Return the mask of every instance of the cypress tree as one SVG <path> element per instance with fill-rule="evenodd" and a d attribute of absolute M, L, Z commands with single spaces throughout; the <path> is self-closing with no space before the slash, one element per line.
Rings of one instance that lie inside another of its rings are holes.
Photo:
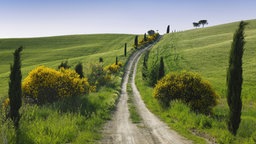
<path fill-rule="evenodd" d="M 143 59 L 143 63 L 142 74 L 143 80 L 147 80 L 148 72 L 148 67 L 147 62 L 148 64 L 149 51 L 146 51 Z"/>
<path fill-rule="evenodd" d="M 145 43 L 147 41 L 147 37 L 145 32 L 144 37 L 143 41 L 144 40 Z"/>
<path fill-rule="evenodd" d="M 163 77 L 164 77 L 165 74 L 164 65 L 163 57 L 161 57 L 160 60 L 159 72 L 158 76 L 158 80 L 159 80 Z"/>
<path fill-rule="evenodd" d="M 138 35 L 136 35 L 135 37 L 134 44 L 136 50 L 138 47 Z"/>
<path fill-rule="evenodd" d="M 83 70 L 83 66 L 81 62 L 80 62 L 75 66 L 75 70 L 77 74 L 78 73 L 81 79 L 82 78 L 84 77 Z"/>
<path fill-rule="evenodd" d="M 13 55 L 14 55 L 14 63 L 10 65 L 10 76 L 9 85 L 9 89 L 8 93 L 10 101 L 10 113 L 9 115 L 13 122 L 16 129 L 17 130 L 19 126 L 19 122 L 20 118 L 19 110 L 22 104 L 22 95 L 21 82 L 22 78 L 21 69 L 21 61 L 20 54 L 23 48 L 22 47 L 18 47 L 20 48 L 16 49 Z"/>
<path fill-rule="evenodd" d="M 125 58 L 127 55 L 127 43 L 125 43 L 124 52 Z"/>
<path fill-rule="evenodd" d="M 239 25 L 239 27 L 234 34 L 231 48 L 230 53 L 229 65 L 227 73 L 227 101 L 229 108 L 229 109 L 228 130 L 234 135 L 236 135 L 239 125 L 241 121 L 241 114 L 242 104 L 241 95 L 243 78 L 242 77 L 242 58 L 244 50 L 244 43 L 245 45 L 244 36 L 244 29 L 247 23 L 241 21 Z"/>
<path fill-rule="evenodd" d="M 118 57 L 116 55 L 116 60 L 115 64 L 118 65 Z"/>
<path fill-rule="evenodd" d="M 103 63 L 103 58 L 101 56 L 99 59 L 100 64 L 101 63 Z"/>
<path fill-rule="evenodd" d="M 170 25 L 168 25 L 167 28 L 167 33 L 166 31 L 167 35 L 170 31 Z"/>

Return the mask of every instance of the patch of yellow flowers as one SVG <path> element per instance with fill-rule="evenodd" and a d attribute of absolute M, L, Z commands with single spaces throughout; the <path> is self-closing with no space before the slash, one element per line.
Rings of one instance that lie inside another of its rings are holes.
<path fill-rule="evenodd" d="M 114 74 L 118 72 L 119 72 L 120 68 L 122 67 L 122 63 L 121 62 L 117 62 L 119 63 L 117 64 L 114 63 L 105 67 L 104 66 L 104 71 L 106 71 L 108 73 Z"/>
<path fill-rule="evenodd" d="M 57 70 L 43 66 L 39 66 L 30 72 L 29 74 L 24 80 L 22 84 L 23 96 L 32 98 L 33 99 L 39 101 L 50 101 L 54 99 L 58 99 L 67 97 L 71 96 L 75 96 L 89 93 L 89 92 L 94 90 L 96 88 L 90 87 L 87 78 L 83 78 L 81 79 L 77 73 L 74 70 L 61 68 L 60 70 Z"/>

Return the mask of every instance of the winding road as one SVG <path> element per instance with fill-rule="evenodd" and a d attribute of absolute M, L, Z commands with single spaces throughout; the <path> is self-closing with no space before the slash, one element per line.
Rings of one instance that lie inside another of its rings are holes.
<path fill-rule="evenodd" d="M 166 124 L 159 120 L 159 118 L 152 114 L 146 107 L 135 84 L 135 80 L 137 65 L 140 58 L 143 53 L 151 48 L 153 44 L 145 48 L 137 51 L 131 56 L 126 67 L 121 89 L 121 94 L 117 106 L 116 110 L 112 119 L 105 126 L 103 132 L 104 136 L 100 143 L 105 144 L 189 144 L 193 142 L 181 136 L 176 132 L 170 129 Z M 134 100 L 136 106 L 139 114 L 143 121 L 139 124 L 133 124 L 128 116 L 130 116 L 127 102 L 128 98 L 127 87 L 128 82 L 131 83 Z M 129 76 L 133 77 L 129 80 Z"/>

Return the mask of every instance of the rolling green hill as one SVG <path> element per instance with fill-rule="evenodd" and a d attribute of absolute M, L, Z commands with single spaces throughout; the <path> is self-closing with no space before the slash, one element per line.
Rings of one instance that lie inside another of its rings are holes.
<path fill-rule="evenodd" d="M 24 46 L 24 50 L 22 52 L 22 67 L 23 79 L 27 76 L 28 72 L 33 69 L 39 65 L 44 65 L 49 67 L 56 68 L 63 61 L 68 60 L 69 64 L 74 67 L 78 62 L 82 62 L 86 73 L 90 64 L 98 62 L 100 57 L 102 57 L 106 65 L 115 62 L 115 57 L 118 56 L 120 60 L 124 61 L 123 54 L 124 43 L 128 43 L 128 51 L 130 51 L 132 47 L 134 35 L 116 34 L 100 34 L 98 35 L 82 35 L 60 36 L 54 37 L 32 38 L 5 39 L 0 39 L 0 98 L 7 96 L 8 88 L 8 83 L 10 67 L 10 64 L 13 63 L 13 54 L 14 50 L 20 46 Z"/>
<path fill-rule="evenodd" d="M 256 130 L 256 20 L 248 20 L 249 24 L 245 29 L 245 39 L 246 43 L 243 60 L 243 83 L 242 98 L 243 102 L 242 117 L 242 121 L 239 129 L 237 138 L 229 137 L 225 123 L 225 118 L 228 113 L 228 107 L 226 101 L 226 74 L 228 66 L 229 54 L 234 33 L 238 26 L 238 22 L 203 28 L 199 28 L 181 32 L 165 34 L 161 41 L 152 48 L 149 55 L 149 65 L 158 58 L 160 61 L 160 56 L 164 57 L 165 68 L 165 72 L 168 73 L 171 71 L 183 71 L 181 70 L 191 71 L 199 73 L 202 77 L 210 82 L 216 91 L 221 97 L 218 105 L 214 110 L 215 117 L 223 117 L 223 119 L 219 119 L 213 118 L 208 120 L 213 122 L 211 123 L 213 128 L 207 129 L 198 128 L 198 126 L 191 123 L 196 121 L 190 120 L 196 117 L 192 114 L 188 114 L 189 116 L 184 119 L 180 119 L 173 114 L 173 120 L 168 119 L 168 111 L 162 111 L 157 102 L 152 96 L 152 88 L 145 86 L 145 84 L 141 82 L 141 73 L 138 69 L 137 80 L 137 84 L 147 105 L 152 111 L 163 119 L 172 127 L 176 127 L 177 130 L 184 134 L 194 128 L 192 127 L 197 127 L 198 131 L 209 134 L 211 136 L 216 137 L 218 142 L 226 142 L 239 143 L 252 142 L 253 136 L 255 139 L 256 133 L 253 132 Z M 173 123 L 169 121 L 179 121 L 181 122 Z M 169 112 L 175 113 L 171 109 Z M 141 70 L 142 61 L 140 68 Z M 182 115 L 181 112 L 178 114 Z"/>
<path fill-rule="evenodd" d="M 23 104 L 20 110 L 22 116 L 19 125 L 19 135 L 15 134 L 15 131 L 11 122 L 5 119 L 4 109 L 4 105 L 2 100 L 8 96 L 8 87 L 10 63 L 13 63 L 13 51 L 20 46 L 24 47 L 22 54 L 22 70 L 23 78 L 27 77 L 30 71 L 40 65 L 44 65 L 51 68 L 57 69 L 57 66 L 62 62 L 67 60 L 72 69 L 78 62 L 82 62 L 84 73 L 89 75 L 91 72 L 91 65 L 99 62 L 99 57 L 103 58 L 103 62 L 104 66 L 115 63 L 117 57 L 124 64 L 129 57 L 124 57 L 124 44 L 127 43 L 128 56 L 131 52 L 134 37 L 133 35 L 117 34 L 102 34 L 98 35 L 77 35 L 37 38 L 15 39 L 0 39 L 0 96 L 1 104 L 0 114 L 1 112 L 0 121 L 1 121 L 0 128 L 1 129 L 0 142 L 17 143 L 40 143 L 44 144 L 53 143 L 95 143 L 101 136 L 100 131 L 105 121 L 111 118 L 111 111 L 115 106 L 116 101 L 118 98 L 121 81 L 121 74 L 111 76 L 111 80 L 105 85 L 99 88 L 97 92 L 93 92 L 87 95 L 75 96 L 57 101 L 57 102 L 43 105 Z"/>

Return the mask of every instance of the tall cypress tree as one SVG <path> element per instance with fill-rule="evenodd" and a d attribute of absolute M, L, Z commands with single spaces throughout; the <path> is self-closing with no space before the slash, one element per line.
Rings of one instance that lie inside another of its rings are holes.
<path fill-rule="evenodd" d="M 118 57 L 116 55 L 116 60 L 115 64 L 118 65 Z"/>
<path fill-rule="evenodd" d="M 21 82 L 22 78 L 21 69 L 21 63 L 20 54 L 23 48 L 22 47 L 18 47 L 20 48 L 16 49 L 13 55 L 14 55 L 14 61 L 13 66 L 11 63 L 10 69 L 11 73 L 10 71 L 9 89 L 8 93 L 10 101 L 10 117 L 14 123 L 15 128 L 18 130 L 20 117 L 19 110 L 22 104 L 22 95 Z"/>
<path fill-rule="evenodd" d="M 125 43 L 124 52 L 125 58 L 127 55 L 127 43 Z"/>
<path fill-rule="evenodd" d="M 145 32 L 144 37 L 144 39 L 143 39 L 146 43 L 147 39 L 147 36 Z"/>
<path fill-rule="evenodd" d="M 83 70 L 83 66 L 81 62 L 80 62 L 75 66 L 75 70 L 77 74 L 78 73 L 81 79 L 82 78 L 84 77 Z"/>
<path fill-rule="evenodd" d="M 143 63 L 142 74 L 143 80 L 147 80 L 148 72 L 148 66 L 147 62 L 148 64 L 149 51 L 146 51 L 143 59 Z"/>
<path fill-rule="evenodd" d="M 159 72 L 158 76 L 158 80 L 162 78 L 162 76 L 163 78 L 165 74 L 164 65 L 163 57 L 160 58 Z"/>
<path fill-rule="evenodd" d="M 229 65 L 227 73 L 227 101 L 229 108 L 230 112 L 229 110 L 228 128 L 230 132 L 234 135 L 236 135 L 239 125 L 241 121 L 241 114 L 242 104 L 241 95 L 243 78 L 242 77 L 242 58 L 244 50 L 244 46 L 245 42 L 244 37 L 244 28 L 248 24 L 242 21 L 241 21 L 239 25 L 239 27 L 234 34 L 231 48 L 230 53 Z"/>
<path fill-rule="evenodd" d="M 137 50 L 138 46 L 138 35 L 135 36 L 134 45 Z"/>
<path fill-rule="evenodd" d="M 170 25 L 168 25 L 167 28 L 167 33 L 166 31 L 167 35 L 170 31 Z"/>

